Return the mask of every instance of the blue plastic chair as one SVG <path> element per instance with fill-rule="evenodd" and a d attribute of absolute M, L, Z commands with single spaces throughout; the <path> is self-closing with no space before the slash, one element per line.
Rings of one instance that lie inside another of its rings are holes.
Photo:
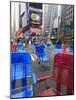
<path fill-rule="evenodd" d="M 55 48 L 55 50 L 57 53 L 62 52 L 62 46 L 60 45 L 56 45 Z"/>
<path fill-rule="evenodd" d="M 60 49 L 61 49 L 61 45 L 56 45 L 55 48 Z"/>
<path fill-rule="evenodd" d="M 51 49 L 51 45 L 49 44 L 47 44 L 47 48 L 50 49 Z"/>
<path fill-rule="evenodd" d="M 39 45 L 34 43 L 34 46 L 35 48 L 39 46 Z"/>
<path fill-rule="evenodd" d="M 49 56 L 45 53 L 45 47 L 43 46 L 36 46 L 36 53 L 39 61 L 41 61 L 45 62 L 49 60 Z"/>
<path fill-rule="evenodd" d="M 21 42 L 19 42 L 18 45 L 18 50 L 19 52 L 22 51 L 23 47 Z"/>
<path fill-rule="evenodd" d="M 31 77 L 34 85 L 35 83 L 36 85 L 36 79 L 35 75 L 32 71 L 32 64 L 31 57 L 29 53 L 11 53 L 11 88 L 12 86 L 11 98 L 15 98 L 19 97 L 17 98 L 22 97 L 31 97 L 35 94 L 33 94 L 33 89 L 31 84 L 31 86 L 27 86 L 27 78 L 28 80 L 30 76 Z M 16 80 L 22 80 L 22 84 L 21 88 L 22 86 L 22 91 L 20 93 L 16 93 L 15 89 L 17 88 L 15 88 Z"/>
<path fill-rule="evenodd" d="M 69 46 L 70 52 L 74 52 L 74 45 L 72 44 Z"/>

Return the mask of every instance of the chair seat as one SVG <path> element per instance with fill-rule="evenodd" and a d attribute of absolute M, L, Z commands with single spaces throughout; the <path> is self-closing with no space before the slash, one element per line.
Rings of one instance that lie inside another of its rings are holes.
<path fill-rule="evenodd" d="M 38 78 L 37 79 L 37 83 L 43 81 L 44 81 L 52 77 L 52 75 L 48 75 L 46 76 L 42 76 Z"/>
<path fill-rule="evenodd" d="M 52 90 L 51 89 L 51 88 L 48 89 L 43 92 L 41 92 L 40 91 L 39 96 L 56 96 L 57 94 Z"/>

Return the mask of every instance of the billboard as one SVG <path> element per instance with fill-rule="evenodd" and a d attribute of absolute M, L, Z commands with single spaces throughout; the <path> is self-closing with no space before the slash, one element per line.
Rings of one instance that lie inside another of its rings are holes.
<path fill-rule="evenodd" d="M 31 9 L 30 14 L 30 22 L 34 24 L 42 24 L 42 13 L 40 12 L 32 11 Z"/>

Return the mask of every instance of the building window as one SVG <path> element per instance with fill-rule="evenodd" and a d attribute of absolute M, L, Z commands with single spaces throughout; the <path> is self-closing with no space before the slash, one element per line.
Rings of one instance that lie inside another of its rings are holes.
<path fill-rule="evenodd" d="M 72 15 L 71 14 L 71 19 L 73 19 Z"/>
<path fill-rule="evenodd" d="M 73 11 L 74 10 L 71 10 L 71 15 Z"/>

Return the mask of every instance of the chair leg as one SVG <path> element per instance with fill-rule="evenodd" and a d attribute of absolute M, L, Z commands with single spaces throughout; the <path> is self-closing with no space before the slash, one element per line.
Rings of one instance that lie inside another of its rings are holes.
<path fill-rule="evenodd" d="M 67 91 L 67 95 L 73 95 L 75 93 L 71 90 L 73 89 L 68 88 Z"/>
<path fill-rule="evenodd" d="M 40 64 L 40 61 L 38 61 L 38 64 Z"/>
<path fill-rule="evenodd" d="M 74 86 L 72 86 L 70 87 L 71 80 L 72 80 L 70 76 L 70 74 L 72 74 L 69 70 L 68 78 L 67 91 L 67 95 L 71 95 L 74 94 Z M 74 84 L 73 82 L 72 84 Z"/>
<path fill-rule="evenodd" d="M 48 86 L 47 85 L 46 90 L 50 88 L 50 86 Z"/>

